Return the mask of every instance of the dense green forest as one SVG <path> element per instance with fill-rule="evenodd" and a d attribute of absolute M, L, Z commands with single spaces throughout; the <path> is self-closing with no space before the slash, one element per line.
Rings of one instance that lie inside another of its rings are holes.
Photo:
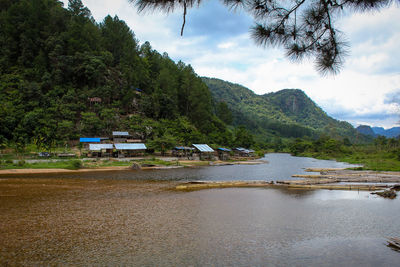
<path fill-rule="evenodd" d="M 96 24 L 90 12 L 79 0 L 70 0 L 66 9 L 61 2 L 54 0 L 2 0 L 0 14 L 0 138 L 2 146 L 14 145 L 21 150 L 28 144 L 36 144 L 38 148 L 51 148 L 82 136 L 109 136 L 112 130 L 125 130 L 155 146 L 162 144 L 169 146 L 176 144 L 189 144 L 193 142 L 203 142 L 227 145 L 240 142 L 219 118 L 215 115 L 212 98 L 209 89 L 195 73 L 191 66 L 181 62 L 176 63 L 169 58 L 167 53 L 160 54 L 147 42 L 140 45 L 132 30 L 120 18 L 107 16 L 102 22 Z"/>

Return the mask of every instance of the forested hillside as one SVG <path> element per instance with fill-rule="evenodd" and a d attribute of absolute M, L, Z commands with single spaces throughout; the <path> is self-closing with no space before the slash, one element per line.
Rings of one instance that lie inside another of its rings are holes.
<path fill-rule="evenodd" d="M 202 77 L 203 81 L 207 84 L 210 89 L 215 101 L 221 106 L 225 105 L 232 111 L 232 125 L 243 125 L 262 136 L 305 137 L 317 137 L 323 134 L 338 139 L 348 138 L 354 141 L 365 138 L 359 136 L 357 132 L 349 123 L 338 121 L 330 117 L 307 96 L 303 91 L 296 89 L 287 89 L 272 93 L 261 95 L 257 95 L 250 90 L 240 85 L 231 83 L 217 79 Z"/>
<path fill-rule="evenodd" d="M 227 130 L 226 125 L 213 114 L 212 98 L 209 89 L 195 73 L 191 66 L 181 62 L 176 63 L 170 59 L 166 53 L 161 54 L 153 49 L 148 41 L 140 45 L 132 30 L 120 18 L 107 16 L 102 22 L 96 23 L 87 8 L 83 6 L 81 0 L 70 0 L 67 9 L 58 0 L 2 0 L 0 7 L 0 136 L 1 144 L 12 144 L 21 149 L 28 143 L 34 143 L 39 147 L 51 147 L 82 136 L 109 136 L 112 130 L 126 130 L 141 138 L 159 145 L 188 144 L 192 142 L 206 142 L 224 145 L 232 142 L 232 134 Z"/>
<path fill-rule="evenodd" d="M 135 138 L 144 140 L 151 149 L 164 150 L 176 145 L 189 145 L 193 143 L 204 143 L 220 145 L 266 148 L 273 147 L 282 149 L 280 137 L 291 139 L 298 137 L 317 138 L 324 134 L 339 140 L 346 138 L 357 140 L 356 132 L 350 124 L 333 120 L 300 90 L 285 90 L 260 96 L 241 86 L 215 79 L 198 77 L 192 67 L 182 62 L 177 63 L 170 59 L 167 53 L 159 53 L 147 42 L 141 44 L 127 24 L 117 17 L 108 16 L 98 23 L 93 19 L 89 10 L 78 0 L 70 0 L 67 8 L 58 0 L 1 0 L 0 12 L 0 146 L 23 150 L 27 144 L 35 144 L 38 149 L 60 146 L 84 136 L 108 137 L 113 130 L 129 131 Z"/>

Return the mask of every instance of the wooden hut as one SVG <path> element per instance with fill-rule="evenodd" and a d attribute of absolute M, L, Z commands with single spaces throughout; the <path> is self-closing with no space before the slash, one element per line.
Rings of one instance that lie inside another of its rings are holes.
<path fill-rule="evenodd" d="M 134 156 L 143 155 L 147 148 L 145 144 L 143 143 L 118 143 L 114 145 L 118 155 L 118 157 L 132 157 Z"/>
<path fill-rule="evenodd" d="M 185 157 L 190 158 L 192 157 L 194 148 L 190 147 L 181 146 L 177 146 L 172 149 L 172 155 L 178 157 Z"/>
<path fill-rule="evenodd" d="M 126 140 L 128 140 L 130 136 L 128 132 L 120 131 L 113 131 L 112 134 L 113 142 L 116 143 L 124 143 L 128 141 Z"/>
<path fill-rule="evenodd" d="M 80 143 L 83 144 L 83 148 L 87 149 L 89 148 L 89 144 L 98 143 L 102 142 L 101 141 L 101 138 L 95 137 L 81 137 L 79 140 Z"/>
<path fill-rule="evenodd" d="M 195 150 L 199 155 L 199 157 L 201 160 L 206 159 L 213 160 L 214 158 L 214 153 L 215 151 L 210 147 L 206 144 L 193 144 L 194 148 L 195 146 Z"/>
<path fill-rule="evenodd" d="M 231 149 L 225 148 L 218 148 L 217 150 L 218 154 L 218 158 L 221 160 L 229 160 L 230 158 Z"/>
<path fill-rule="evenodd" d="M 114 148 L 113 144 L 89 144 L 89 156 L 94 157 L 111 157 L 113 152 L 113 148 Z"/>
<path fill-rule="evenodd" d="M 235 148 L 233 149 L 235 154 L 235 156 L 246 157 L 254 156 L 255 151 L 253 150 L 240 147 L 239 148 Z"/>

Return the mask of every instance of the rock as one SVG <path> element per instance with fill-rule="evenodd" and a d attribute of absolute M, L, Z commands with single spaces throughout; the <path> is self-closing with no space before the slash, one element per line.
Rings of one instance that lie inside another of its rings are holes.
<path fill-rule="evenodd" d="M 133 170 L 140 170 L 141 168 L 140 164 L 139 164 L 135 162 L 133 163 L 132 164 L 130 168 Z"/>
<path fill-rule="evenodd" d="M 391 189 L 397 191 L 399 191 L 400 189 L 400 184 L 395 184 L 394 187 L 393 185 Z"/>
<path fill-rule="evenodd" d="M 392 199 L 396 198 L 397 195 L 395 191 L 393 190 L 386 190 L 382 192 L 378 192 L 374 193 L 385 198 L 389 198 Z"/>

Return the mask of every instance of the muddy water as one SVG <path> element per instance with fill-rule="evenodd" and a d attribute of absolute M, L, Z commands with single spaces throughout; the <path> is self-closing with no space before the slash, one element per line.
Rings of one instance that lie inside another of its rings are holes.
<path fill-rule="evenodd" d="M 400 236 L 400 201 L 382 199 L 364 192 L 315 190 L 315 191 L 302 190 L 252 189 L 248 188 L 203 190 L 194 192 L 178 192 L 171 190 L 178 181 L 146 181 L 78 178 L 70 179 L 59 179 L 55 177 L 35 178 L 37 179 L 0 179 L 0 265 L 31 265 L 138 266 L 343 266 L 399 266 L 400 254 L 385 246 L 385 236 Z"/>

